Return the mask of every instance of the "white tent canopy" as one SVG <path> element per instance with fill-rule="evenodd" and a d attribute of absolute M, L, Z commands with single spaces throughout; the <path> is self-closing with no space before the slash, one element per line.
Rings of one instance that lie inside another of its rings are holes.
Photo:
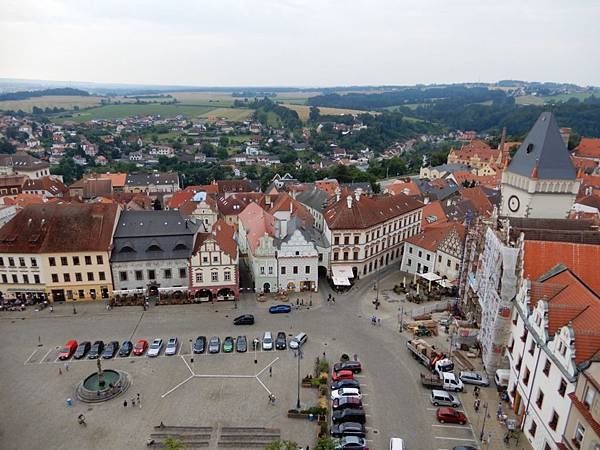
<path fill-rule="evenodd" d="M 342 277 L 341 278 L 339 277 L 333 276 L 332 278 L 334 285 L 339 286 L 350 286 L 351 284 L 348 278 Z"/>
<path fill-rule="evenodd" d="M 441 279 L 442 277 L 432 272 L 427 272 L 425 273 L 419 273 L 418 275 L 423 278 L 429 281 L 436 281 Z"/>
<path fill-rule="evenodd" d="M 441 286 L 447 288 L 452 288 L 453 286 L 452 282 L 446 279 L 440 279 L 442 280 L 437 280 L 437 283 Z"/>
<path fill-rule="evenodd" d="M 343 278 L 347 278 L 349 279 L 354 278 L 354 274 L 351 266 L 332 266 L 332 270 L 333 274 L 334 277 Z"/>

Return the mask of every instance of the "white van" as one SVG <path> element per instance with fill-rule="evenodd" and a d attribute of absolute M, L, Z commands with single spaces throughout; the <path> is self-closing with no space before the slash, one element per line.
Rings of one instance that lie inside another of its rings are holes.
<path fill-rule="evenodd" d="M 494 380 L 497 387 L 501 389 L 504 389 L 508 387 L 509 380 L 510 376 L 510 369 L 498 369 L 495 374 Z"/>
<path fill-rule="evenodd" d="M 454 373 L 450 372 L 442 372 L 439 374 L 442 382 L 443 389 L 453 391 L 463 391 L 464 387 L 462 382 Z"/>
<path fill-rule="evenodd" d="M 307 336 L 305 332 L 301 332 L 292 339 L 289 343 L 289 348 L 292 349 L 297 349 L 303 345 L 307 340 Z"/>
<path fill-rule="evenodd" d="M 391 437 L 390 442 L 389 450 L 405 450 L 404 442 L 403 439 L 399 438 L 392 438 Z"/>
<path fill-rule="evenodd" d="M 273 349 L 273 342 L 272 335 L 270 331 L 266 331 L 264 334 L 262 344 L 262 349 L 268 351 Z"/>
<path fill-rule="evenodd" d="M 446 391 L 442 390 L 436 390 L 432 390 L 430 399 L 432 404 L 435 406 L 442 406 L 459 407 L 461 404 L 460 400 L 454 395 Z"/>

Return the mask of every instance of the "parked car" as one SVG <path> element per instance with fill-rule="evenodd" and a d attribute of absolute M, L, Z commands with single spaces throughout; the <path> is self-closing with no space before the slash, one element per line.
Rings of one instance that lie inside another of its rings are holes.
<path fill-rule="evenodd" d="M 228 336 L 224 339 L 222 349 L 224 353 L 229 353 L 233 351 L 234 347 L 234 342 L 233 338 L 234 337 Z"/>
<path fill-rule="evenodd" d="M 177 337 L 170 337 L 168 341 L 165 350 L 165 355 L 167 355 L 171 356 L 176 355 L 178 348 L 178 341 Z"/>
<path fill-rule="evenodd" d="M 118 341 L 111 341 L 111 342 L 107 344 L 102 353 L 102 358 L 106 359 L 110 359 L 117 355 L 118 349 L 119 349 L 119 345 Z"/>
<path fill-rule="evenodd" d="M 342 410 L 337 410 L 332 412 L 332 423 L 352 422 L 364 424 L 366 421 L 366 415 L 364 410 L 360 409 L 346 409 Z"/>
<path fill-rule="evenodd" d="M 128 357 L 131 353 L 133 349 L 133 345 L 131 341 L 124 341 L 121 345 L 118 354 L 121 357 Z"/>
<path fill-rule="evenodd" d="M 363 398 L 361 394 L 360 389 L 356 388 L 339 388 L 341 389 L 331 391 L 331 399 L 333 400 L 337 398 L 346 397 L 356 397 L 360 399 Z"/>
<path fill-rule="evenodd" d="M 136 356 L 140 356 L 144 354 L 146 351 L 149 345 L 147 340 L 143 339 L 139 339 L 136 343 L 133 350 L 133 354 Z"/>
<path fill-rule="evenodd" d="M 482 374 L 481 372 L 465 371 L 460 371 L 459 377 L 462 382 L 466 384 L 471 384 L 481 386 L 489 386 L 489 380 L 486 375 Z"/>
<path fill-rule="evenodd" d="M 60 360 L 64 360 L 68 359 L 74 354 L 77 349 L 78 345 L 76 340 L 69 340 L 61 350 L 59 353 L 58 357 Z"/>
<path fill-rule="evenodd" d="M 347 409 L 362 409 L 363 407 L 362 403 L 362 399 L 357 397 L 342 397 L 332 400 L 332 410 Z"/>
<path fill-rule="evenodd" d="M 360 384 L 358 380 L 352 379 L 345 379 L 331 383 L 331 389 L 333 390 L 337 390 L 341 388 L 360 388 Z"/>
<path fill-rule="evenodd" d="M 270 307 L 269 309 L 269 313 L 274 314 L 286 313 L 290 313 L 291 311 L 291 306 L 289 305 L 282 304 L 280 305 L 275 305 Z"/>
<path fill-rule="evenodd" d="M 365 439 L 361 437 L 353 436 L 346 436 L 339 439 L 334 442 L 334 448 L 337 450 L 349 449 L 362 450 L 368 450 Z"/>
<path fill-rule="evenodd" d="M 437 420 L 441 423 L 455 423 L 463 425 L 466 424 L 467 420 L 465 414 L 451 407 L 442 407 L 437 409 L 436 416 Z"/>
<path fill-rule="evenodd" d="M 99 358 L 102 353 L 104 349 L 104 342 L 99 340 L 94 342 L 88 354 L 88 359 L 95 359 Z"/>
<path fill-rule="evenodd" d="M 206 350 L 206 337 L 204 336 L 198 336 L 193 346 L 193 352 L 197 354 L 204 353 Z"/>
<path fill-rule="evenodd" d="M 255 321 L 254 316 L 250 314 L 245 314 L 247 315 L 243 315 L 236 317 L 233 321 L 234 325 L 251 325 L 255 323 Z"/>
<path fill-rule="evenodd" d="M 262 345 L 262 349 L 266 351 L 269 351 L 273 349 L 273 342 L 272 335 L 270 331 L 266 331 L 263 336 Z"/>
<path fill-rule="evenodd" d="M 353 436 L 364 437 L 366 434 L 366 430 L 363 424 L 352 422 L 343 422 L 345 423 L 333 424 L 330 431 L 331 436 L 334 437 Z"/>
<path fill-rule="evenodd" d="M 345 370 L 350 370 L 354 373 L 360 373 L 362 370 L 362 366 L 360 362 L 358 361 L 345 361 L 347 362 L 342 362 L 334 364 L 333 369 L 334 371 Z"/>
<path fill-rule="evenodd" d="M 236 352 L 240 352 L 242 353 L 247 351 L 247 340 L 246 336 L 238 336 L 236 340 Z"/>
<path fill-rule="evenodd" d="M 74 359 L 81 359 L 86 356 L 86 355 L 89 351 L 91 347 L 91 343 L 88 341 L 83 341 L 85 342 L 80 342 L 73 356 Z"/>
<path fill-rule="evenodd" d="M 285 332 L 281 331 L 280 330 L 277 334 L 275 341 L 275 348 L 278 350 L 285 350 L 287 346 L 287 338 Z"/>
<path fill-rule="evenodd" d="M 352 371 L 346 370 L 340 370 L 342 371 L 332 373 L 332 381 L 349 380 L 354 379 L 354 375 Z"/>
<path fill-rule="evenodd" d="M 149 348 L 147 354 L 148 357 L 155 357 L 159 356 L 161 349 L 162 351 L 163 342 L 162 338 L 156 338 L 152 343 Z"/>
<path fill-rule="evenodd" d="M 299 348 L 306 343 L 307 339 L 307 334 L 303 332 L 301 332 L 292 339 L 289 343 L 289 348 L 292 349 L 297 349 Z"/>
<path fill-rule="evenodd" d="M 453 448 L 452 450 L 479 450 L 475 447 L 469 446 L 461 446 L 463 445 L 454 447 Z"/>
<path fill-rule="evenodd" d="M 443 390 L 437 390 L 433 389 L 431 393 L 430 399 L 431 403 L 435 406 L 443 406 L 460 407 L 461 403 L 457 396 Z"/>
<path fill-rule="evenodd" d="M 211 353 L 219 353 L 220 349 L 220 343 L 221 345 L 220 338 L 218 337 L 214 336 L 210 338 L 208 348 L 208 352 Z"/>

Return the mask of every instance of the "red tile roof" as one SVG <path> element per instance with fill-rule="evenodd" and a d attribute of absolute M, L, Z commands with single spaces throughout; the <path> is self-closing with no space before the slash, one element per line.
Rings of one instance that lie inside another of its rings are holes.
<path fill-rule="evenodd" d="M 591 159 L 584 158 L 575 156 L 572 156 L 571 159 L 575 167 L 584 171 L 584 173 L 591 173 L 599 166 L 598 162 Z"/>
<path fill-rule="evenodd" d="M 291 216 L 302 220 L 306 226 L 314 224 L 314 218 L 307 208 L 301 203 L 292 198 L 288 193 L 279 193 L 272 205 L 267 211 L 273 215 L 279 211 L 291 211 Z"/>
<path fill-rule="evenodd" d="M 391 194 L 394 195 L 401 193 L 412 196 L 420 196 L 421 193 L 417 185 L 414 182 L 411 181 L 407 182 L 396 182 L 386 187 L 386 191 Z"/>
<path fill-rule="evenodd" d="M 448 219 L 443 209 L 440 201 L 435 201 L 429 203 L 424 206 L 421 225 L 423 229 L 436 225 L 447 222 Z"/>
<path fill-rule="evenodd" d="M 168 202 L 168 209 L 178 209 L 184 203 L 188 201 L 195 195 L 197 191 L 191 190 L 186 190 L 174 192 Z"/>
<path fill-rule="evenodd" d="M 469 160 L 477 155 L 482 161 L 495 162 L 498 158 L 501 152 L 499 149 L 493 149 L 485 142 L 478 140 L 473 140 L 459 149 L 452 149 L 450 153 L 459 160 Z"/>
<path fill-rule="evenodd" d="M 493 206 L 484 192 L 481 187 L 477 186 L 472 188 L 463 188 L 459 191 L 461 196 L 466 199 L 470 200 L 476 209 L 479 215 L 488 216 L 493 212 Z"/>
<path fill-rule="evenodd" d="M 458 232 L 460 236 L 464 237 L 465 229 L 463 225 L 455 222 L 446 223 L 428 227 L 425 231 L 417 235 L 407 238 L 406 242 L 429 251 L 433 252 L 437 251 L 438 247 L 450 233 L 454 230 Z"/>
<path fill-rule="evenodd" d="M 340 188 L 339 187 L 339 182 L 335 179 L 325 179 L 323 180 L 319 180 L 315 181 L 315 186 L 316 188 L 324 191 L 330 196 L 331 196 L 335 195 L 336 189 Z"/>
<path fill-rule="evenodd" d="M 600 158 L 600 138 L 587 138 L 583 137 L 578 146 L 575 150 L 575 154 L 580 157 L 593 158 Z"/>
<path fill-rule="evenodd" d="M 373 196 L 361 195 L 359 201 L 356 201 L 355 196 L 351 196 L 351 207 L 349 208 L 347 204 L 347 195 L 342 195 L 339 201 L 332 203 L 324 212 L 324 217 L 330 229 L 363 229 L 368 228 L 413 211 L 415 211 L 423 207 L 423 203 L 411 197 L 404 194 L 399 194 L 395 195 L 385 195 Z"/>
<path fill-rule="evenodd" d="M 198 233 L 194 247 L 194 253 L 197 253 L 202 245 L 209 239 L 214 239 L 217 243 L 222 251 L 227 254 L 234 260 L 237 256 L 237 244 L 234 238 L 235 232 L 235 228 L 232 226 L 227 224 L 223 219 L 219 219 L 214 224 L 210 233 Z"/>
<path fill-rule="evenodd" d="M 579 411 L 579 412 L 584 418 L 588 424 L 592 427 L 596 436 L 600 436 L 600 424 L 594 418 L 589 408 L 584 405 L 576 396 L 575 391 L 568 394 L 573 406 Z"/>
<path fill-rule="evenodd" d="M 254 253 L 259 244 L 260 238 L 266 234 L 273 237 L 275 234 L 275 221 L 274 217 L 263 209 L 256 203 L 250 203 L 245 208 L 238 216 L 246 232 L 246 239 L 251 250 Z"/>
<path fill-rule="evenodd" d="M 257 192 L 248 192 L 244 193 L 231 194 L 226 197 L 221 195 L 217 200 L 217 205 L 219 212 L 222 216 L 239 215 L 250 203 L 258 203 L 261 205 L 265 205 L 265 195 Z"/>
<path fill-rule="evenodd" d="M 600 245 L 545 241 L 526 240 L 524 250 L 524 265 L 523 270 L 524 276 L 530 279 L 536 279 L 548 271 L 549 269 L 557 264 L 562 264 L 570 269 L 596 292 L 600 293 L 600 276 L 598 270 L 598 263 L 600 260 Z"/>

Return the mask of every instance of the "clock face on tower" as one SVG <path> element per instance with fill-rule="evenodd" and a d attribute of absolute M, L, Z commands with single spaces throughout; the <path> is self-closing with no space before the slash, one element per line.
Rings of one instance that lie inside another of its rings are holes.
<path fill-rule="evenodd" d="M 509 197 L 508 202 L 508 207 L 512 212 L 516 212 L 519 210 L 520 206 L 520 201 L 518 197 L 514 195 L 513 195 Z"/>

